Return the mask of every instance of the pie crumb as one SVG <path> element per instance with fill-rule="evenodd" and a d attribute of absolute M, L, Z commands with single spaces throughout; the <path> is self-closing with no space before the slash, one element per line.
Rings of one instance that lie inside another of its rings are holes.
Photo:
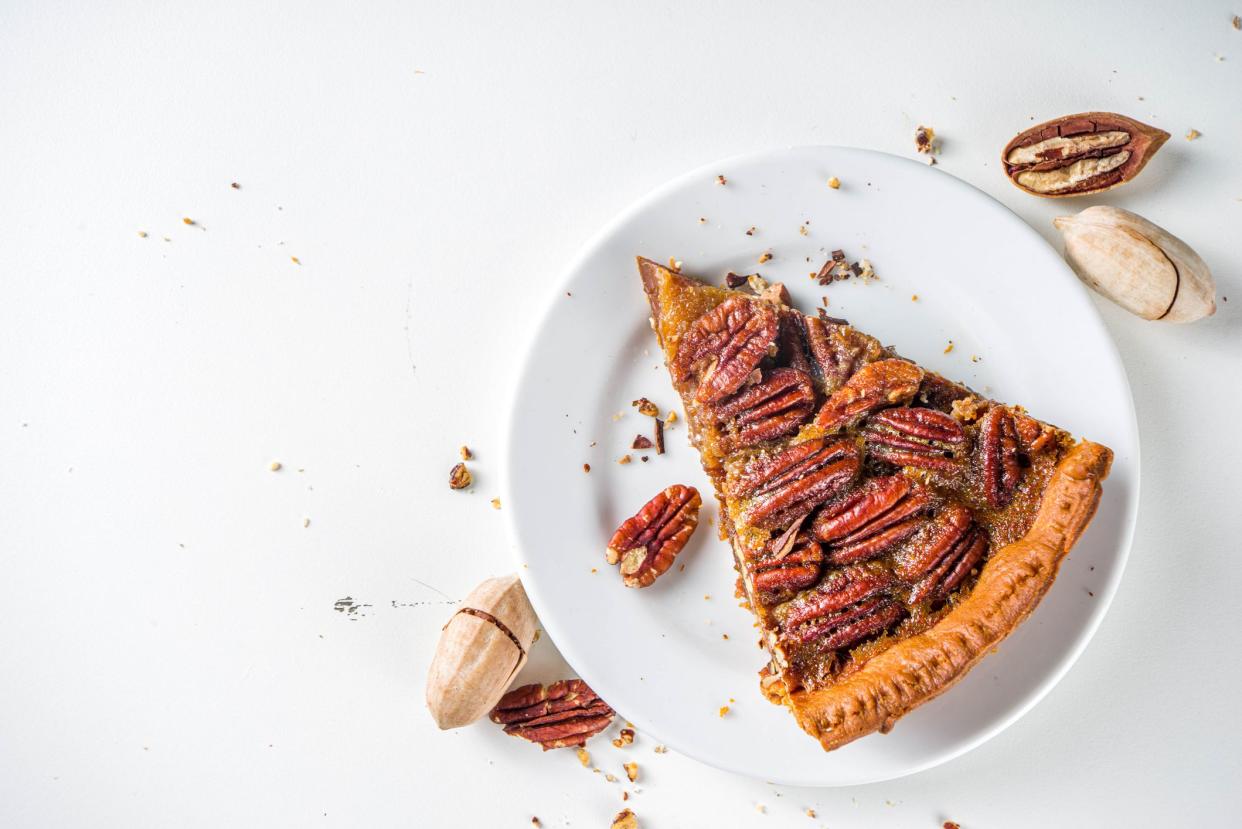
<path fill-rule="evenodd" d="M 912 302 L 917 302 L 919 298 L 919 294 L 912 294 L 911 299 Z"/>
<path fill-rule="evenodd" d="M 662 745 L 658 745 L 653 748 L 654 753 L 659 754 L 665 754 L 668 750 L 666 746 Z"/>
<path fill-rule="evenodd" d="M 805 811 L 806 816 L 812 819 L 816 817 L 816 811 L 812 808 L 807 808 Z"/>
<path fill-rule="evenodd" d="M 584 767 L 589 767 L 591 760 L 589 752 L 580 747 L 576 750 L 576 754 L 580 763 Z"/>
<path fill-rule="evenodd" d="M 635 761 L 623 764 L 623 767 L 630 782 L 636 782 L 638 777 L 638 765 Z"/>
<path fill-rule="evenodd" d="M 951 353 L 954 349 L 954 343 L 950 340 L 942 352 L 946 354 Z"/>
<path fill-rule="evenodd" d="M 584 473 L 588 473 L 591 471 L 591 467 L 589 463 L 585 463 L 582 465 Z"/>
<path fill-rule="evenodd" d="M 769 261 L 773 258 L 773 253 L 765 251 L 758 259 L 758 263 L 763 264 Z"/>
<path fill-rule="evenodd" d="M 282 463 L 278 461 L 272 461 L 269 466 L 269 469 L 274 472 L 282 469 Z"/>
<path fill-rule="evenodd" d="M 718 715 L 721 718 L 725 717 L 729 713 L 730 709 L 729 706 L 726 705 L 719 708 Z"/>
<path fill-rule="evenodd" d="M 617 463 L 621 465 L 627 465 L 631 463 L 632 459 L 630 455 L 627 454 L 618 459 Z"/>
<path fill-rule="evenodd" d="M 497 510 L 501 509 L 501 502 L 500 498 L 496 497 L 490 501 L 492 507 Z"/>
<path fill-rule="evenodd" d="M 716 183 L 723 186 L 727 184 L 727 178 L 723 175 L 717 175 L 716 179 Z"/>
<path fill-rule="evenodd" d="M 459 453 L 462 460 L 470 460 L 474 457 L 472 452 L 468 446 L 462 445 L 459 450 Z"/>
<path fill-rule="evenodd" d="M 834 176 L 829 179 L 827 183 L 830 188 L 835 190 L 840 189 L 841 183 L 838 177 Z"/>
<path fill-rule="evenodd" d="M 1193 129 L 1189 129 L 1185 135 L 1186 140 L 1191 141 L 1195 140 L 1201 136 L 1201 132 L 1196 129 L 1191 128 Z"/>

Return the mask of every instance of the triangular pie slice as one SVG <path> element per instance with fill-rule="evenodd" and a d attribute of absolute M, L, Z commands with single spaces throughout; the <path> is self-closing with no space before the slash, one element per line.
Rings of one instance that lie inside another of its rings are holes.
<path fill-rule="evenodd" d="M 1023 408 L 995 402 L 904 359 L 846 321 L 796 312 L 779 284 L 757 293 L 710 286 L 647 259 L 637 260 L 655 331 L 686 414 L 689 432 L 721 505 L 721 533 L 732 545 L 741 595 L 753 610 L 770 658 L 760 675 L 763 694 L 790 709 L 800 725 L 828 751 L 876 730 L 887 732 L 901 716 L 948 689 L 1031 613 L 1056 577 L 1059 564 L 1093 517 L 1112 458 L 1111 450 L 1034 419 Z"/>

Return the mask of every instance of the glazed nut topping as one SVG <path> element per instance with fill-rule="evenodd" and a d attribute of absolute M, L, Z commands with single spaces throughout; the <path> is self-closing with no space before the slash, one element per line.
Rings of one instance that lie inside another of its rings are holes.
<path fill-rule="evenodd" d="M 908 403 L 917 392 L 923 378 L 923 370 L 912 363 L 897 359 L 885 359 L 868 364 L 857 371 L 829 397 L 816 416 L 815 425 L 830 433 L 850 427 L 867 415 L 886 407 Z"/>
<path fill-rule="evenodd" d="M 746 447 L 794 433 L 813 412 L 816 399 L 811 377 L 803 371 L 791 368 L 774 369 L 753 385 L 747 386 L 715 407 L 713 413 L 715 419 L 730 430 L 734 447 Z"/>
<path fill-rule="evenodd" d="M 861 471 L 861 460 L 857 447 L 851 439 L 828 441 L 824 439 L 812 439 L 792 446 L 774 455 L 762 457 L 743 466 L 726 485 L 726 491 L 734 498 L 746 499 L 747 503 L 740 516 L 744 524 L 762 529 L 774 530 L 782 528 L 848 488 Z"/>
<path fill-rule="evenodd" d="M 985 497 L 988 505 L 996 509 L 1004 508 L 1009 502 L 1022 478 L 1025 466 L 1029 464 L 1029 459 L 1021 451 L 1014 418 L 1003 406 L 993 406 L 984 416 L 980 423 L 979 444 L 978 450 Z"/>
<path fill-rule="evenodd" d="M 827 506 L 817 514 L 814 525 L 814 536 L 826 545 L 829 560 L 836 564 L 850 564 L 870 559 L 890 552 L 916 533 L 926 523 L 934 505 L 929 493 L 901 474 L 871 479 L 841 500 Z"/>
<path fill-rule="evenodd" d="M 778 315 L 771 305 L 735 296 L 727 300 L 695 321 L 684 335 L 670 369 L 677 383 L 684 382 L 697 371 L 700 375 L 696 398 L 700 403 L 715 404 L 739 390 L 763 359 L 775 345 L 779 326 Z"/>
<path fill-rule="evenodd" d="M 957 465 L 956 450 L 965 444 L 966 436 L 962 426 L 951 416 L 932 409 L 900 407 L 881 411 L 871 417 L 862 431 L 869 455 L 896 465 L 951 472 Z"/>
<path fill-rule="evenodd" d="M 649 586 L 670 567 L 697 527 L 701 500 L 696 488 L 674 484 L 656 495 L 635 515 L 623 522 L 611 538 L 606 553 L 608 564 L 620 564 L 620 572 L 627 587 L 641 588 Z"/>
<path fill-rule="evenodd" d="M 545 750 L 566 747 L 582 747 L 586 741 L 606 728 L 616 713 L 580 679 L 556 681 L 547 687 L 536 683 L 520 687 L 504 695 L 490 715 L 491 721 L 504 725 L 504 732 L 539 744 Z"/>

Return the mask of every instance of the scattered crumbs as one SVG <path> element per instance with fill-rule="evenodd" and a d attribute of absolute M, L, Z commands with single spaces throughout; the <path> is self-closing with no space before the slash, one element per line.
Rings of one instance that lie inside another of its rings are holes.
<path fill-rule="evenodd" d="M 939 151 L 939 147 L 936 142 L 936 135 L 934 129 L 920 124 L 916 129 L 915 136 L 915 145 L 918 152 L 923 154 L 932 155 Z"/>
<path fill-rule="evenodd" d="M 706 217 L 699 217 L 698 222 L 700 224 L 706 224 L 708 220 L 707 219 Z"/>
<path fill-rule="evenodd" d="M 163 236 L 162 239 L 166 242 L 171 242 L 171 241 L 170 237 L 166 236 Z"/>
<path fill-rule="evenodd" d="M 641 462 L 645 463 L 649 461 L 649 457 L 650 456 L 644 455 L 640 457 Z"/>
<path fill-rule="evenodd" d="M 300 265 L 301 263 L 299 258 L 296 256 L 291 256 L 290 259 L 293 264 L 301 266 Z"/>
<path fill-rule="evenodd" d="M 917 302 L 919 298 L 919 294 L 912 294 L 911 297 L 911 301 L 913 302 Z"/>
<path fill-rule="evenodd" d="M 147 232 L 146 231 L 138 230 L 137 234 L 139 238 L 147 238 L 148 236 Z"/>
<path fill-rule="evenodd" d="M 497 510 L 501 509 L 501 502 L 500 498 L 496 497 L 496 498 L 491 499 L 490 503 L 493 508 Z"/>
<path fill-rule="evenodd" d="M 568 297 L 572 297 L 572 292 L 568 291 L 566 291 L 566 296 Z"/>
<path fill-rule="evenodd" d="M 623 763 L 623 767 L 630 782 L 636 782 L 638 778 L 638 774 L 639 770 L 636 762 Z"/>
<path fill-rule="evenodd" d="M 773 258 L 773 253 L 765 251 L 758 259 L 758 264 L 763 264 L 769 261 Z"/>
<path fill-rule="evenodd" d="M 1201 132 L 1196 129 L 1190 128 L 1185 135 L 1186 140 L 1191 141 L 1195 140 L 1201 136 Z"/>
<path fill-rule="evenodd" d="M 610 783 L 614 783 L 618 781 L 617 777 L 611 773 L 605 773 L 605 780 Z"/>
<path fill-rule="evenodd" d="M 954 344 L 952 340 L 949 340 L 946 346 L 942 352 L 946 354 L 951 353 L 954 349 Z"/>
<path fill-rule="evenodd" d="M 726 705 L 719 708 L 718 715 L 721 718 L 725 717 L 729 712 L 730 708 Z"/>
<path fill-rule="evenodd" d="M 710 594 L 705 594 L 703 598 L 705 599 L 703 600 L 710 600 L 711 598 Z"/>
<path fill-rule="evenodd" d="M 729 698 L 728 702 L 729 701 L 730 703 L 734 703 L 737 701 L 733 698 Z"/>
<path fill-rule="evenodd" d="M 653 750 L 655 754 L 664 754 L 668 751 L 667 747 L 661 744 L 662 745 L 656 745 Z"/>
<path fill-rule="evenodd" d="M 653 448 L 654 444 L 650 438 L 642 434 L 637 434 L 633 440 L 631 448 L 637 450 Z"/>
<path fill-rule="evenodd" d="M 584 473 L 590 473 L 591 469 L 591 467 L 589 463 L 583 463 L 582 467 Z"/>
<path fill-rule="evenodd" d="M 589 445 L 590 448 L 597 446 L 597 441 L 592 441 Z"/>
<path fill-rule="evenodd" d="M 612 420 L 615 422 L 620 420 L 624 416 L 624 412 L 618 412 L 612 415 Z"/>
<path fill-rule="evenodd" d="M 728 634 L 722 633 L 722 640 L 729 640 L 729 638 Z"/>
<path fill-rule="evenodd" d="M 840 189 L 841 183 L 838 177 L 834 176 L 829 179 L 827 183 L 830 188 L 835 190 Z"/>
<path fill-rule="evenodd" d="M 449 485 L 451 489 L 460 490 L 467 488 L 473 483 L 473 476 L 464 463 L 458 463 L 451 468 L 449 476 Z M 498 507 L 494 501 L 494 506 Z"/>
<path fill-rule="evenodd" d="M 813 819 L 817 816 L 815 809 L 811 808 L 807 808 L 805 811 L 806 816 Z"/>
<path fill-rule="evenodd" d="M 191 226 L 197 224 L 192 218 L 188 217 L 184 217 L 182 220 L 184 225 Z"/>
<path fill-rule="evenodd" d="M 745 231 L 745 235 L 749 236 L 753 236 L 756 232 L 757 228 L 755 226 L 751 226 Z"/>
<path fill-rule="evenodd" d="M 645 397 L 640 397 L 639 399 L 632 401 L 632 406 L 638 409 L 639 413 L 646 416 L 654 418 L 658 418 L 660 411 L 658 406 Z"/>
<path fill-rule="evenodd" d="M 723 175 L 716 175 L 716 183 L 723 186 L 727 184 L 727 178 Z"/>
<path fill-rule="evenodd" d="M 632 459 L 630 455 L 627 454 L 618 459 L 617 463 L 621 465 L 627 465 L 631 463 Z"/>
<path fill-rule="evenodd" d="M 666 426 L 676 422 L 678 418 L 677 412 L 670 410 L 667 415 L 665 419 Z"/>
<path fill-rule="evenodd" d="M 272 461 L 269 466 L 269 469 L 274 472 L 282 469 L 282 464 L 278 461 Z"/>
<path fill-rule="evenodd" d="M 799 233 L 804 236 L 808 235 L 809 232 L 807 227 L 804 225 L 799 225 Z"/>
<path fill-rule="evenodd" d="M 241 185 L 237 182 L 235 181 L 230 183 L 230 188 L 236 190 L 241 190 Z"/>
<path fill-rule="evenodd" d="M 758 813 L 762 814 L 766 814 L 766 806 L 762 804 L 755 804 L 755 809 Z"/>
<path fill-rule="evenodd" d="M 309 518 L 304 518 L 302 524 L 303 528 L 307 528 L 309 527 L 311 522 Z"/>
<path fill-rule="evenodd" d="M 1091 591 L 1087 591 L 1088 596 L 1090 597 L 1094 597 L 1094 593 Z"/>
<path fill-rule="evenodd" d="M 531 823 L 533 827 L 542 827 L 543 824 L 537 816 L 531 816 Z"/>
<path fill-rule="evenodd" d="M 591 574 L 597 574 L 598 572 L 597 568 L 593 567 L 590 569 Z"/>
<path fill-rule="evenodd" d="M 946 820 L 943 824 L 942 829 L 960 829 L 960 825 L 953 821 Z"/>
<path fill-rule="evenodd" d="M 972 362 L 977 363 L 981 361 L 980 357 L 972 354 L 970 358 Z"/>
<path fill-rule="evenodd" d="M 621 729 L 618 737 L 612 741 L 614 747 L 620 748 L 633 743 L 635 735 L 634 729 L 628 726 Z"/>
<path fill-rule="evenodd" d="M 624 801 L 628 801 L 629 797 L 629 792 L 627 791 L 623 791 L 622 794 L 622 800 Z"/>
<path fill-rule="evenodd" d="M 683 572 L 685 568 L 685 563 L 683 563 L 679 565 L 679 572 Z"/>
<path fill-rule="evenodd" d="M 462 445 L 459 450 L 459 454 L 462 460 L 470 460 L 474 457 L 473 453 L 468 446 Z"/>
<path fill-rule="evenodd" d="M 1234 15 L 1231 20 L 1232 27 L 1236 30 L 1242 30 L 1242 16 Z"/>
<path fill-rule="evenodd" d="M 575 751 L 579 761 L 583 767 L 589 767 L 591 760 L 589 752 L 580 747 Z"/>

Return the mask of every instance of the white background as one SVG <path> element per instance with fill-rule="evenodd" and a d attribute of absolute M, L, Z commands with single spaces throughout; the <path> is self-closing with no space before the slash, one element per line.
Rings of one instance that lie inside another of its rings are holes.
<path fill-rule="evenodd" d="M 503 516 L 494 511 L 509 386 L 533 320 L 556 294 L 558 271 L 583 241 L 626 205 L 669 177 L 718 157 L 769 147 L 834 142 L 911 155 L 914 126 L 931 123 L 943 139 L 942 168 L 999 197 L 1052 240 L 1051 216 L 1099 202 L 1132 208 L 1184 238 L 1213 266 L 1223 301 L 1215 318 L 1182 328 L 1146 323 L 1098 300 L 1131 377 L 1143 441 L 1142 502 L 1133 553 L 1119 595 L 1090 648 L 1057 688 L 1017 725 L 963 758 L 911 778 L 847 790 L 789 789 L 725 775 L 639 740 L 624 752 L 594 741 L 595 763 L 618 776 L 624 759 L 637 758 L 644 778 L 630 802 L 646 828 L 712 826 L 934 827 L 951 818 L 965 827 L 1227 825 L 1237 820 L 1239 666 L 1234 651 L 1240 549 L 1238 446 L 1242 200 L 1242 37 L 1228 22 L 1242 4 L 1126 2 L 1057 4 L 337 4 L 6 3 L 0 10 L 0 784 L 0 826 L 530 826 L 607 826 L 624 788 L 580 767 L 572 752 L 542 753 L 486 724 L 441 734 L 421 705 L 426 664 L 450 606 L 484 576 L 513 568 Z M 1004 142 L 1034 120 L 1091 109 L 1122 111 L 1175 135 L 1136 182 L 1105 197 L 1068 203 L 1029 198 L 1006 183 L 995 161 Z M 462 442 L 477 449 L 475 490 L 451 493 L 444 480 Z M 567 671 L 544 638 L 524 678 L 551 680 Z M 350 614 L 333 608 L 347 596 L 366 606 Z M 928 256 L 970 256 L 958 243 Z"/>

